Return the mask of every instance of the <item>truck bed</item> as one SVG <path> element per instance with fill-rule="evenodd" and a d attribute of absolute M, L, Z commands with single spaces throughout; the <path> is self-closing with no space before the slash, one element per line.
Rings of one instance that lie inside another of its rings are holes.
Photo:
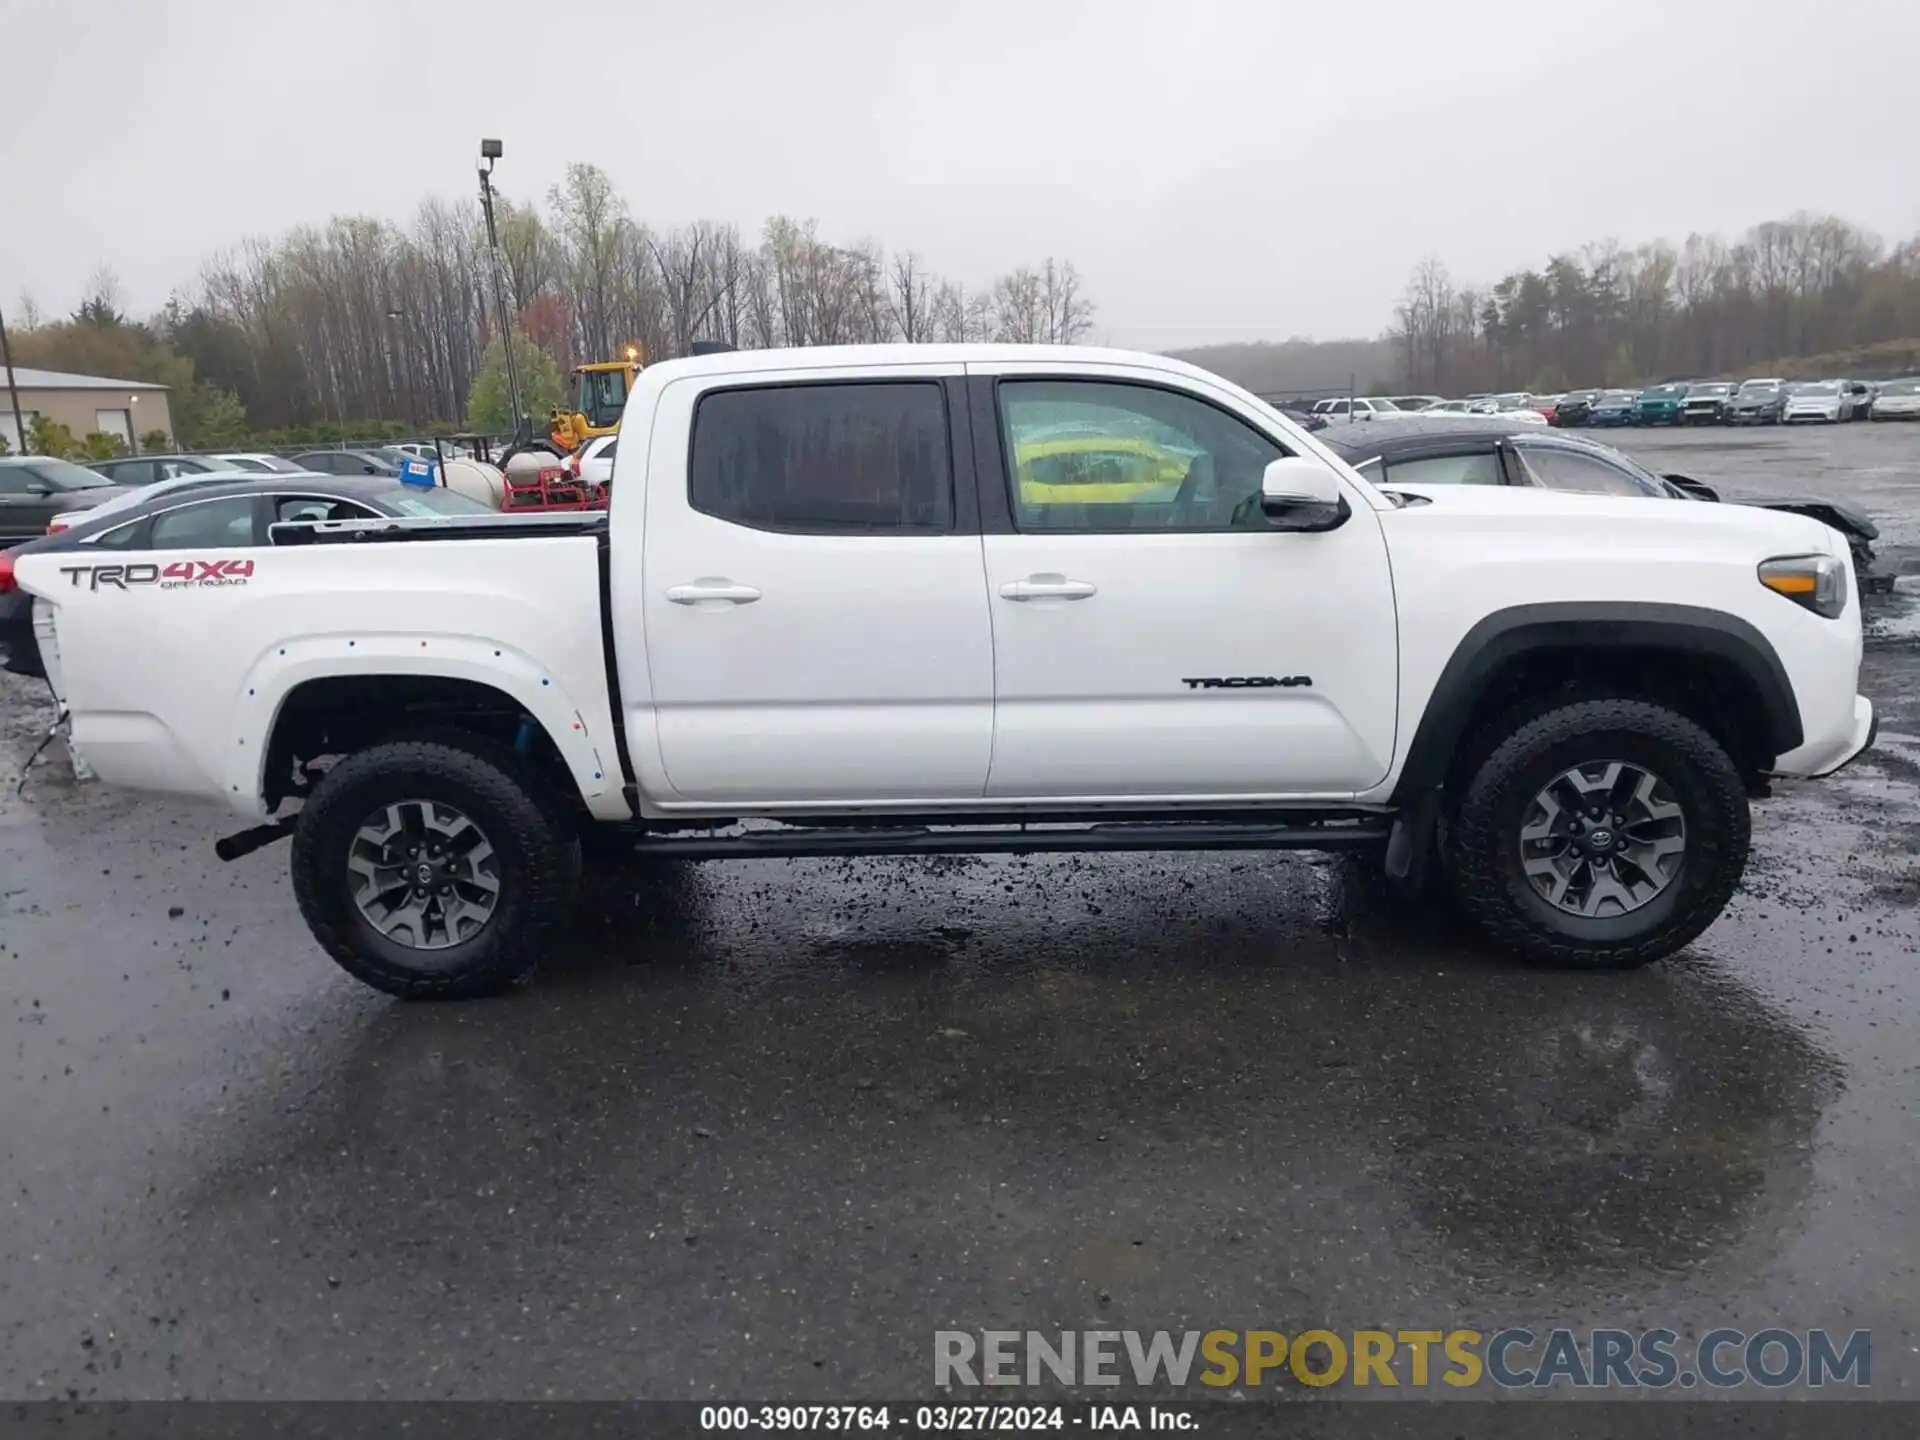
<path fill-rule="evenodd" d="M 236 560 L 185 558 L 107 564 L 111 551 L 22 556 L 21 579 L 57 613 L 59 688 L 70 710 L 73 740 L 105 780 L 134 788 L 217 797 L 241 814 L 264 819 L 280 772 L 271 737 L 291 709 L 325 702 L 316 690 L 390 685 L 394 675 L 491 694 L 500 708 L 530 715 L 547 734 L 595 818 L 630 819 L 605 624 L 605 517 L 571 515 L 407 518 L 274 526 L 273 545 Z M 181 578 L 168 579 L 162 561 L 180 566 Z"/>

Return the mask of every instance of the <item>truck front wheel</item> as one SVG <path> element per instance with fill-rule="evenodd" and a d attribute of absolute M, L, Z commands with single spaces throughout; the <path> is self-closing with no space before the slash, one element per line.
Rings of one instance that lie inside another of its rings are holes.
<path fill-rule="evenodd" d="M 579 875 L 579 848 L 563 816 L 542 802 L 510 752 L 477 737 L 453 742 L 406 740 L 380 744 L 340 760 L 321 781 L 300 816 L 292 841 L 292 877 L 298 903 L 316 939 L 349 974 L 381 991 L 404 998 L 464 998 L 496 992 L 529 981 L 566 915 Z"/>
<path fill-rule="evenodd" d="M 1564 704 L 1520 721 L 1495 743 L 1469 779 L 1448 836 L 1450 868 L 1463 908 L 1494 940 L 1540 962 L 1567 968 L 1625 968 L 1672 954 L 1702 933 L 1722 912 L 1740 880 L 1750 848 L 1750 814 L 1741 775 L 1721 745 L 1697 723 L 1663 706 L 1638 700 L 1602 699 Z"/>

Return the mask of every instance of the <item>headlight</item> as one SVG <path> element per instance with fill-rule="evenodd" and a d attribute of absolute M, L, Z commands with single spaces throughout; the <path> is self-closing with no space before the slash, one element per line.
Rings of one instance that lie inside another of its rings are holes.
<path fill-rule="evenodd" d="M 1829 555 L 1803 555 L 1773 559 L 1761 563 L 1757 572 L 1760 583 L 1775 592 L 1826 618 L 1836 618 L 1844 612 L 1846 602 L 1845 567 Z"/>

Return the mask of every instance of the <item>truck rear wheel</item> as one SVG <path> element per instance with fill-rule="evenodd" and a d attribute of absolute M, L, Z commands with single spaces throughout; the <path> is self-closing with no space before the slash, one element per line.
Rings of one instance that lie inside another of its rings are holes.
<path fill-rule="evenodd" d="M 302 812 L 292 840 L 292 877 L 298 903 L 316 939 L 343 968 L 367 985 L 402 998 L 465 998 L 497 992 L 529 981 L 567 913 L 580 874 L 579 847 L 564 817 L 537 798 L 536 786 L 504 748 L 464 737 L 457 743 L 402 739 L 346 756 L 327 773 Z"/>
<path fill-rule="evenodd" d="M 1721 745 L 1697 723 L 1663 706 L 1638 700 L 1598 699 L 1565 704 L 1521 720 L 1495 742 L 1470 779 L 1448 834 L 1450 869 L 1463 908 L 1491 938 L 1537 961 L 1565 968 L 1629 968 L 1669 955 L 1697 937 L 1722 913 L 1743 873 L 1750 847 L 1750 813 L 1741 775 Z"/>

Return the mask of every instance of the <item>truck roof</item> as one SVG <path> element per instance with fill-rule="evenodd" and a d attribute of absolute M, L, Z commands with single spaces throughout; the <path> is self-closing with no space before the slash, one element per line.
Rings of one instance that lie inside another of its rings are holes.
<path fill-rule="evenodd" d="M 881 366 L 978 363 L 1041 363 L 1069 368 L 1101 363 L 1145 366 L 1217 383 L 1228 383 L 1217 373 L 1161 355 L 1106 347 L 983 343 L 927 344 L 888 344 L 738 350 L 664 361 L 648 366 L 642 375 L 660 380 L 681 376 Z"/>

